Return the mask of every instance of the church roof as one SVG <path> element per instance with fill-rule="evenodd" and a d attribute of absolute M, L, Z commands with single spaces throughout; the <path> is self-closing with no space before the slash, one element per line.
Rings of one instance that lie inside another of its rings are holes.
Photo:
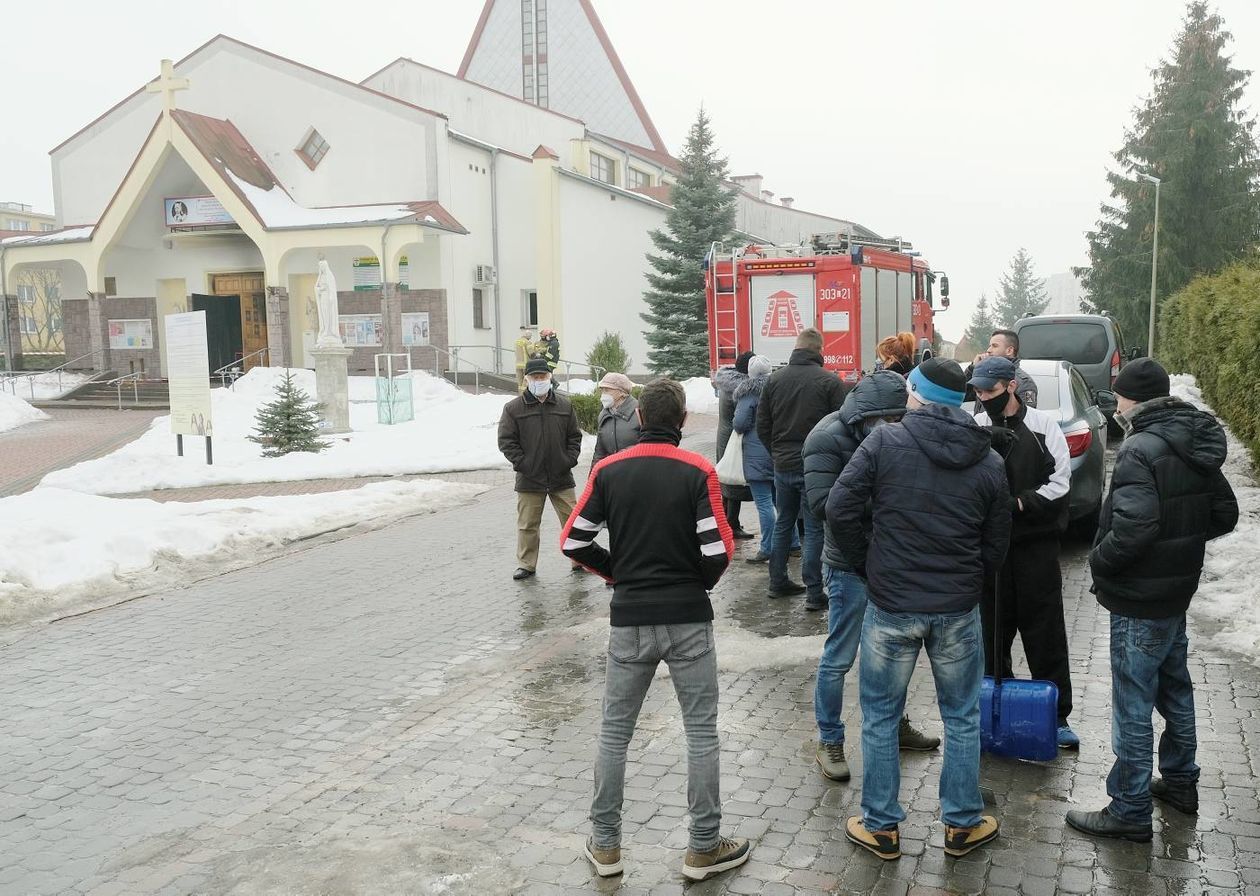
<path fill-rule="evenodd" d="M 591 132 L 591 136 L 599 140 L 622 148 L 631 154 L 635 155 L 676 172 L 681 170 L 681 162 L 670 153 L 642 146 L 619 139 L 606 134 Z"/>

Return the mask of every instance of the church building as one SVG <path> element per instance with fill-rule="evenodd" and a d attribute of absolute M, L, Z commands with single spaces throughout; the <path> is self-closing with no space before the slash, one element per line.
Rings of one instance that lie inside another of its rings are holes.
<path fill-rule="evenodd" d="M 57 230 L 0 240 L 0 287 L 11 337 L 21 324 L 13 287 L 26 271 L 54 271 L 59 276 L 66 358 L 84 369 L 165 376 L 164 315 L 206 310 L 211 367 L 309 366 L 318 324 L 313 291 L 319 260 L 327 260 L 337 281 L 340 322 L 353 373 L 371 371 L 377 352 L 408 352 L 416 368 L 450 369 L 457 354 L 464 369 L 511 370 L 513 344 L 522 325 L 554 327 L 575 375 L 588 375 L 581 361 L 602 332 L 620 333 L 632 359 L 631 373 L 647 372 L 643 314 L 650 230 L 663 227 L 678 163 L 658 132 L 589 0 L 488 0 L 456 74 L 402 57 L 358 83 L 222 35 L 213 38 L 94 120 L 51 151 Z M 738 195 L 737 228 L 751 240 L 786 243 L 826 231 L 870 232 L 841 219 L 803 211 L 763 190 L 760 174 L 732 179 Z"/>

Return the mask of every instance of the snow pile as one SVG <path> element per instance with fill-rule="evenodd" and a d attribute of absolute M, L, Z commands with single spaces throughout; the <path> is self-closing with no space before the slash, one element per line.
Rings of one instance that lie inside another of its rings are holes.
<path fill-rule="evenodd" d="M 687 409 L 689 413 L 714 414 L 718 413 L 718 399 L 711 380 L 706 377 L 693 377 L 682 382 L 687 395 Z"/>
<path fill-rule="evenodd" d="M 283 188 L 277 186 L 267 189 L 262 189 L 239 178 L 229 170 L 227 174 L 257 213 L 265 226 L 279 228 L 296 227 L 327 226 L 402 219 L 414 217 L 416 213 L 405 205 L 375 205 L 308 208 L 298 205 Z M 436 224 L 430 215 L 425 219 Z"/>
<path fill-rule="evenodd" d="M 246 438 L 254 429 L 258 408 L 274 399 L 276 385 L 284 377 L 284 368 L 256 367 L 236 382 L 234 390 L 212 389 L 213 465 L 206 465 L 200 437 L 185 438 L 185 457 L 177 457 L 169 416 L 156 417 L 147 434 L 107 456 L 48 474 L 41 484 L 95 494 L 118 494 L 209 485 L 448 472 L 502 467 L 507 464 L 497 448 L 497 425 L 504 405 L 513 396 L 469 395 L 446 381 L 420 371 L 411 374 L 415 420 L 390 426 L 376 422 L 375 377 L 349 377 L 351 434 L 327 437 L 333 446 L 321 453 L 296 453 L 277 458 L 262 458 L 261 447 Z M 309 395 L 315 396 L 314 371 L 294 369 L 294 379 Z"/>
<path fill-rule="evenodd" d="M 62 372 L 60 373 L 46 373 L 10 378 L 0 382 L 0 392 L 18 396 L 28 401 L 58 398 L 83 384 L 90 378 L 88 374 Z"/>
<path fill-rule="evenodd" d="M 23 399 L 15 396 L 6 391 L 0 391 L 0 432 L 13 429 L 28 423 L 48 419 L 49 415 L 33 407 Z"/>
<path fill-rule="evenodd" d="M 1191 614 L 1222 625 L 1222 630 L 1213 636 L 1213 642 L 1236 650 L 1260 665 L 1260 582 L 1254 574 L 1260 567 L 1260 490 L 1257 486 L 1245 447 L 1226 429 L 1228 453 L 1223 471 L 1233 487 L 1239 503 L 1240 517 L 1235 532 L 1207 543 L 1203 580 L 1191 606 Z M 1171 394 L 1209 412 L 1213 411 L 1205 402 L 1192 376 L 1173 375 Z"/>
<path fill-rule="evenodd" d="M 138 589 L 166 588 L 260 561 L 296 541 L 356 526 L 377 528 L 404 517 L 461 504 L 484 489 L 474 485 L 415 481 L 370 484 L 356 489 L 319 494 L 181 503 L 109 498 L 44 487 L 0 500 L 0 624 L 27 620 Z"/>
<path fill-rule="evenodd" d="M 590 394 L 595 392 L 598 384 L 592 380 L 575 377 L 557 385 L 560 389 L 570 394 Z"/>

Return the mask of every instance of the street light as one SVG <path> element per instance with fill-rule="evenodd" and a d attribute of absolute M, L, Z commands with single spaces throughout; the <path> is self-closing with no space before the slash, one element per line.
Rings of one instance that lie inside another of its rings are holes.
<path fill-rule="evenodd" d="M 1136 172 L 1137 177 L 1155 185 L 1155 202 L 1153 236 L 1150 306 L 1149 314 L 1148 356 L 1154 359 L 1154 352 L 1156 321 L 1156 286 L 1158 235 L 1160 178 L 1141 172 Z"/>

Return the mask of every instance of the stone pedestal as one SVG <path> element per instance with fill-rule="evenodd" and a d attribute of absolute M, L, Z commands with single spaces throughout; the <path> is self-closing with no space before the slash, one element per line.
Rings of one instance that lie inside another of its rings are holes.
<path fill-rule="evenodd" d="M 329 426 L 328 431 L 334 433 L 349 432 L 348 361 L 351 350 L 344 347 L 317 347 L 311 351 L 315 364 L 317 401 L 323 405 L 323 415 Z"/>

